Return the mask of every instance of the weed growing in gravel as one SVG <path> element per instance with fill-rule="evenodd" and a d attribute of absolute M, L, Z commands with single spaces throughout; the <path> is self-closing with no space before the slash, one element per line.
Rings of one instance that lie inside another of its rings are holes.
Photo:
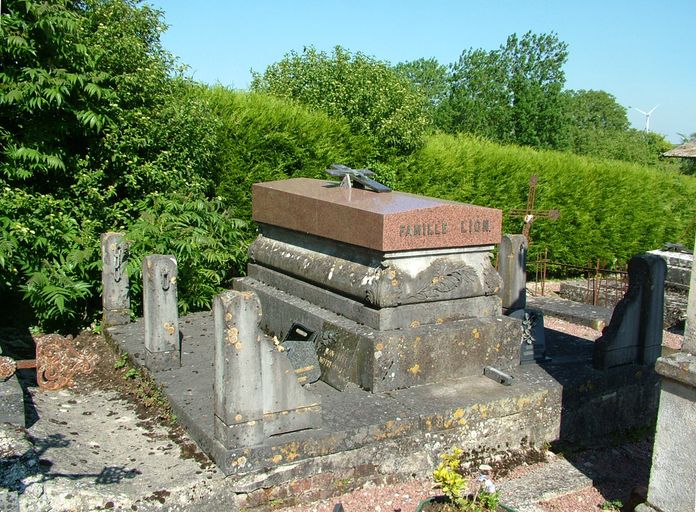
<path fill-rule="evenodd" d="M 153 409 L 162 420 L 172 425 L 176 422 L 176 418 L 166 397 L 155 381 L 144 371 L 131 365 L 128 358 L 128 354 L 124 352 L 119 355 L 115 360 L 112 367 L 117 370 L 121 370 L 121 376 L 123 380 L 131 382 L 128 386 L 127 393 L 134 397 L 141 406 L 148 409 Z"/>
<path fill-rule="evenodd" d="M 128 363 L 128 357 L 127 353 L 123 352 L 114 363 L 113 365 L 114 369 L 121 369 L 125 367 Z"/>
<path fill-rule="evenodd" d="M 623 508 L 623 504 L 621 500 L 609 500 L 604 502 L 601 506 L 601 510 L 608 511 L 619 511 Z"/>

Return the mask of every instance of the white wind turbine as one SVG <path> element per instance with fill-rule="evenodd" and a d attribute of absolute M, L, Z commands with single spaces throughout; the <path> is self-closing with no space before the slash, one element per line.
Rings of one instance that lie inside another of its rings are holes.
<path fill-rule="evenodd" d="M 633 108 L 636 110 L 644 115 L 645 115 L 646 119 L 645 130 L 646 134 L 649 130 L 650 115 L 654 112 L 654 110 L 659 107 L 659 104 L 652 108 L 649 112 L 646 112 L 642 110 L 635 107 Z"/>

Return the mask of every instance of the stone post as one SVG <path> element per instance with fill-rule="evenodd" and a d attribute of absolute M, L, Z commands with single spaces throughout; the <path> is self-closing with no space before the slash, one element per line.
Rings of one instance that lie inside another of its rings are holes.
<path fill-rule="evenodd" d="M 102 272 L 103 293 L 102 297 L 103 307 L 103 326 L 106 327 L 126 324 L 130 322 L 129 282 L 126 267 L 128 255 L 128 247 L 123 234 L 110 232 L 101 234 Z"/>
<path fill-rule="evenodd" d="M 653 365 L 660 356 L 662 351 L 664 320 L 664 292 L 667 267 L 664 258 L 651 254 L 640 255 L 645 260 L 648 268 L 647 279 L 643 289 L 639 340 L 640 352 L 640 363 L 646 365 Z"/>
<path fill-rule="evenodd" d="M 696 325 L 696 280 L 692 265 L 687 316 L 687 322 L 682 351 L 658 359 L 655 366 L 656 372 L 662 376 L 661 390 L 648 493 L 648 502 L 636 508 L 639 512 L 655 511 L 694 511 L 696 507 L 696 482 L 693 477 L 696 472 L 696 393 L 696 347 L 694 341 Z"/>
<path fill-rule="evenodd" d="M 264 437 L 261 340 L 262 336 L 259 325 L 261 306 L 257 296 L 250 292 L 227 291 L 216 297 L 214 307 L 215 334 L 214 387 L 214 433 L 217 440 L 226 448 L 257 445 L 263 442 Z"/>
<path fill-rule="evenodd" d="M 696 244 L 695 242 L 694 251 L 694 263 L 692 263 L 690 279 L 690 283 L 687 310 L 687 315 L 682 350 L 696 355 Z"/>
<path fill-rule="evenodd" d="M 514 235 L 504 234 L 499 247 L 498 260 L 498 270 L 504 283 L 499 293 L 502 300 L 502 306 L 504 310 L 513 310 L 524 309 L 526 306 L 526 272 L 527 240 L 524 235 Z"/>
<path fill-rule="evenodd" d="M 178 321 L 177 294 L 177 265 L 174 256 L 168 255 L 151 255 L 145 257 L 143 261 L 143 308 L 145 328 L 145 358 L 146 366 L 152 370 L 160 370 L 180 367 L 180 339 Z"/>

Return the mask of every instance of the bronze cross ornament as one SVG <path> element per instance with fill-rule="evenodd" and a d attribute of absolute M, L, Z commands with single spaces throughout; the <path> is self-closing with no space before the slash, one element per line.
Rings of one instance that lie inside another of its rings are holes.
<path fill-rule="evenodd" d="M 385 192 L 389 192 L 393 189 L 370 178 L 370 176 L 374 176 L 374 172 L 368 169 L 353 169 L 344 165 L 338 164 L 332 164 L 326 171 L 329 175 L 343 179 L 342 183 L 346 183 L 348 187 L 352 186 L 352 182 L 354 182 L 359 186 L 380 193 Z"/>

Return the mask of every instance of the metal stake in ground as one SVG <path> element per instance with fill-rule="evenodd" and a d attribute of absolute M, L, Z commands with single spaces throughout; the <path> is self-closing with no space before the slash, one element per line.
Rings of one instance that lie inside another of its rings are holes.
<path fill-rule="evenodd" d="M 528 201 L 527 204 L 526 209 L 513 209 L 508 212 L 511 217 L 522 217 L 524 220 L 524 225 L 522 233 L 527 239 L 528 245 L 531 244 L 530 235 L 531 226 L 534 221 L 540 218 L 545 218 L 554 221 L 559 218 L 560 214 L 559 210 L 555 209 L 547 210 L 534 210 L 536 190 L 538 179 L 538 175 L 531 175 L 529 183 Z"/>

